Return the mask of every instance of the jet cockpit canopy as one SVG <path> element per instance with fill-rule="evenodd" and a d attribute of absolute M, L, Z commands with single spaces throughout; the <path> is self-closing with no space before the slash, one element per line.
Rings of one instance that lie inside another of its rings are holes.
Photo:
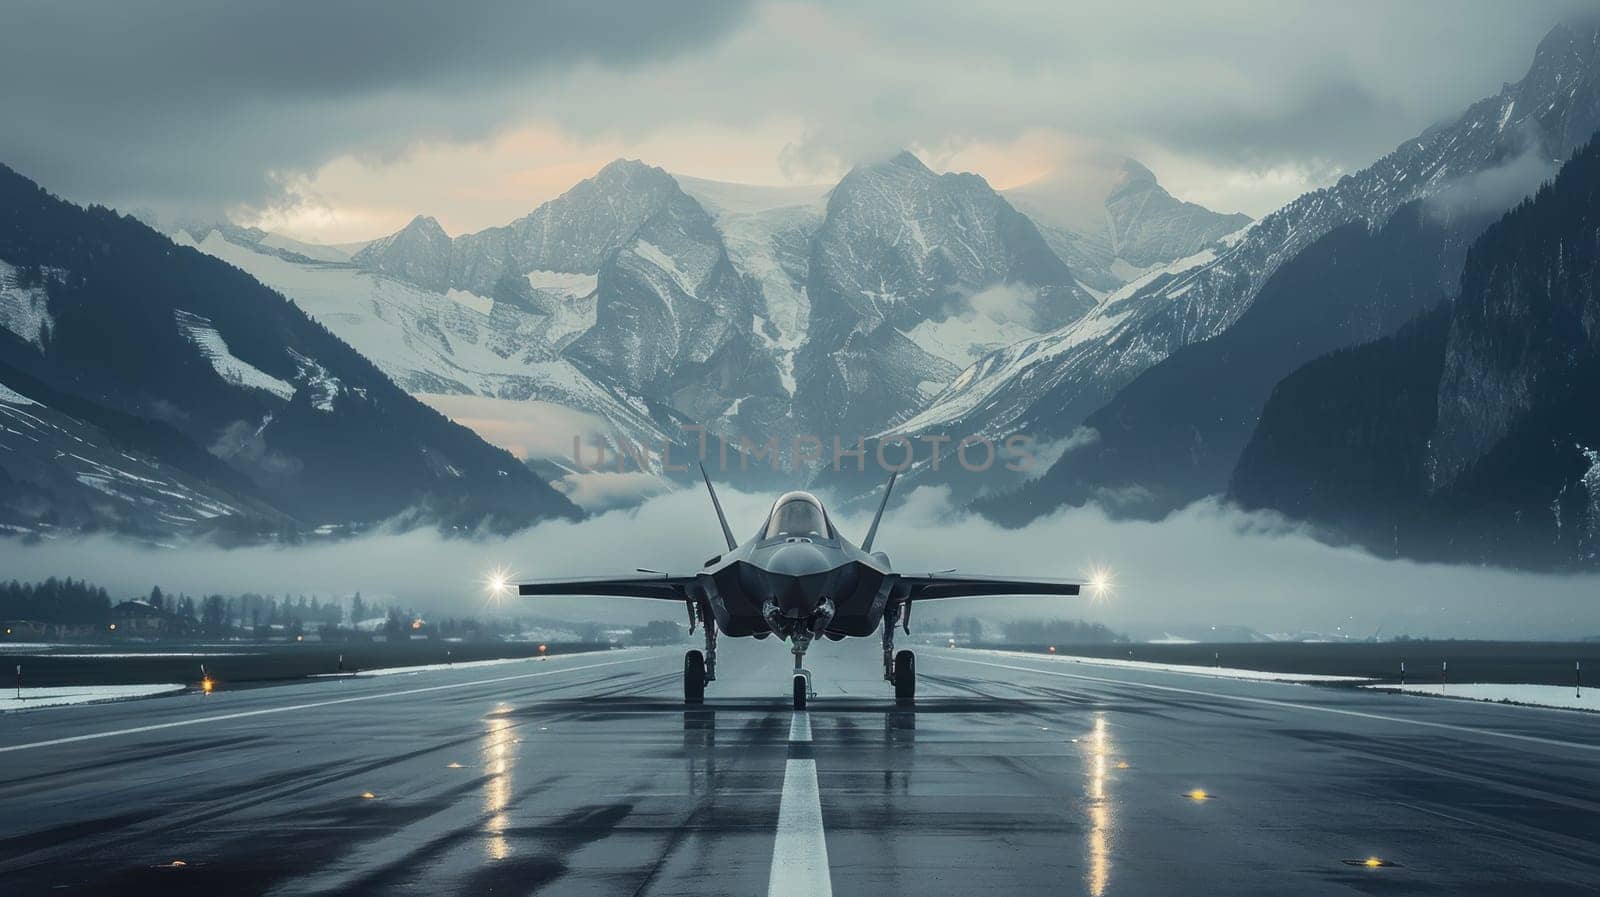
<path fill-rule="evenodd" d="M 774 504 L 764 535 L 766 539 L 786 537 L 803 537 L 823 539 L 832 538 L 832 529 L 822 504 L 814 495 L 801 491 L 793 491 L 780 496 Z"/>

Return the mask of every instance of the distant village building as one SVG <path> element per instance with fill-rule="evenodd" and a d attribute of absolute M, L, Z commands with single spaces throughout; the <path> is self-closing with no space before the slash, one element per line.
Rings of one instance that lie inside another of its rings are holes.
<path fill-rule="evenodd" d="M 122 635 L 138 636 L 188 635 L 191 627 L 188 620 L 163 609 L 156 607 L 141 598 L 121 602 L 112 608 L 111 617 L 115 632 Z"/>

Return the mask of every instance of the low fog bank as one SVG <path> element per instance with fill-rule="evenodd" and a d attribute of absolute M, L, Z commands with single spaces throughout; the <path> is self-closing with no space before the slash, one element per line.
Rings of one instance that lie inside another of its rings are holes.
<path fill-rule="evenodd" d="M 1068 509 L 1019 530 L 1007 530 L 951 508 L 946 490 L 922 487 L 888 514 L 877 541 L 902 571 L 948 570 L 1028 576 L 1079 577 L 1096 567 L 1110 568 L 1114 593 L 1102 600 L 984 599 L 942 603 L 941 611 L 992 614 L 996 620 L 1045 617 L 1078 618 L 1119 626 L 1160 622 L 1178 626 L 1247 626 L 1266 633 L 1311 631 L 1354 635 L 1566 639 L 1600 635 L 1600 576 L 1558 576 L 1379 559 L 1362 551 L 1319 544 L 1302 528 L 1274 515 L 1250 514 L 1204 501 L 1159 522 L 1113 521 L 1095 508 Z M 481 582 L 489 571 L 500 566 L 524 578 L 631 573 L 636 567 L 689 572 L 721 549 L 720 531 L 703 490 L 683 489 L 649 499 L 637 508 L 606 512 L 579 523 L 550 522 L 505 539 L 446 539 L 431 531 L 375 534 L 352 540 L 307 547 L 149 549 L 102 536 L 29 545 L 13 540 L 0 541 L 0 569 L 6 579 L 38 580 L 52 575 L 88 578 L 118 595 L 145 592 L 156 583 L 169 592 L 347 595 L 356 591 L 438 613 L 480 613 L 490 608 Z M 621 623 L 681 617 L 681 607 L 622 599 L 544 599 L 535 607 L 511 597 L 503 606 L 556 617 Z M 742 539 L 755 531 L 773 497 L 728 491 L 722 497 L 736 536 Z M 869 512 L 840 514 L 835 523 L 857 539 L 871 520 Z"/>

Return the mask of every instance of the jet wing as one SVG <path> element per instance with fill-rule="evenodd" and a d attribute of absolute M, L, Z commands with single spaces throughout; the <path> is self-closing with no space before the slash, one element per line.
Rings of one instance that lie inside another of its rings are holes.
<path fill-rule="evenodd" d="M 928 574 L 901 574 L 901 581 L 911 588 L 907 600 L 918 601 L 933 599 L 990 596 L 1056 596 L 1073 597 L 1080 595 L 1080 584 L 1072 581 L 1040 579 L 1018 579 L 994 576 L 972 575 L 959 575 L 951 573 L 932 573 Z"/>
<path fill-rule="evenodd" d="M 695 581 L 694 575 L 678 576 L 662 574 L 631 574 L 609 578 L 590 578 L 556 579 L 522 583 L 518 585 L 518 594 L 523 597 L 574 596 L 599 596 L 662 599 L 681 601 L 688 600 L 687 588 Z"/>

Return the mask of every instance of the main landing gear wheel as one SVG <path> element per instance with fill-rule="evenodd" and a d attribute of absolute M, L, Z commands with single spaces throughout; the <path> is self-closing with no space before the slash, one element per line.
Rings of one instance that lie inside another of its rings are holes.
<path fill-rule="evenodd" d="M 705 658 L 702 652 L 698 650 L 690 650 L 685 653 L 684 664 L 684 699 L 686 704 L 699 704 L 703 703 L 706 678 L 706 669 Z"/>
<path fill-rule="evenodd" d="M 797 674 L 793 678 L 793 707 L 797 710 L 804 710 L 807 705 L 807 700 L 809 688 L 807 680 L 805 676 Z"/>
<path fill-rule="evenodd" d="M 901 650 L 894 656 L 894 684 L 897 703 L 904 704 L 910 704 L 914 702 L 915 696 L 915 657 L 913 652 L 909 650 Z"/>

